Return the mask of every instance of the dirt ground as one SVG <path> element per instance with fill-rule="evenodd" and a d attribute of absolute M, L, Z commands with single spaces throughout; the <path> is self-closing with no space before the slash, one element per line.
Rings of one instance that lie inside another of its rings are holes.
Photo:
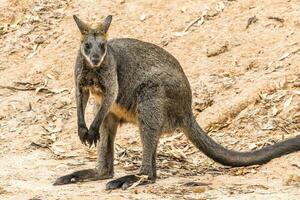
<path fill-rule="evenodd" d="M 275 159 L 265 165 L 240 168 L 230 168 L 219 165 L 202 154 L 179 132 L 161 139 L 158 152 L 158 183 L 146 186 L 138 186 L 128 190 L 104 191 L 107 180 L 62 186 L 52 186 L 53 181 L 58 177 L 77 170 L 94 167 L 96 154 L 95 149 L 89 149 L 81 144 L 77 135 L 73 74 L 73 68 L 80 38 L 80 34 L 72 18 L 73 13 L 93 25 L 99 22 L 108 14 L 113 14 L 113 21 L 109 34 L 109 38 L 124 37 L 135 38 L 154 43 L 165 48 L 179 60 L 192 86 L 194 112 L 200 125 L 217 141 L 226 147 L 238 150 L 253 150 L 298 135 L 300 131 L 300 0 L 214 0 L 208 1 L 178 0 L 174 1 L 168 0 L 61 0 L 0 0 L 0 74 L 0 199 L 153 199 L 300 199 L 300 152 Z M 115 177 L 136 172 L 141 161 L 141 147 L 136 127 L 126 124 L 118 129 L 116 145 Z M 88 120 L 91 121 L 92 99 L 88 108 Z"/>

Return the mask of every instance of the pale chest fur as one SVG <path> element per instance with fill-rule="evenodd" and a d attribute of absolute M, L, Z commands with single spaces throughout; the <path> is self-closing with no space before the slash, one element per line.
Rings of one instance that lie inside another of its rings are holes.
<path fill-rule="evenodd" d="M 129 111 L 121 105 L 117 103 L 114 103 L 111 108 L 110 111 L 111 112 L 120 118 L 128 122 L 136 124 L 135 123 L 137 122 L 136 115 L 136 114 Z M 101 104 L 103 96 L 101 89 L 94 86 L 89 86 L 85 88 L 88 89 L 93 97 L 95 98 L 96 103 Z"/>

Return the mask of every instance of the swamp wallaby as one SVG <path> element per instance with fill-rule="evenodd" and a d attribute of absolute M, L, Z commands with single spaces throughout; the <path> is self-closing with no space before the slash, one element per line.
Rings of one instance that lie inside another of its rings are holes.
<path fill-rule="evenodd" d="M 114 173 L 113 167 L 114 155 L 114 141 L 118 125 L 122 122 L 135 123 L 139 128 L 143 151 L 142 165 L 138 174 L 125 176 L 107 183 L 106 189 L 127 188 L 139 179 L 140 175 L 146 175 L 148 178 L 147 182 L 154 182 L 156 178 L 156 152 L 159 139 L 162 134 L 172 132 L 176 129 L 182 130 L 190 141 L 200 150 L 209 157 L 222 164 L 235 167 L 252 165 L 265 163 L 277 157 L 300 150 L 300 137 L 295 137 L 255 151 L 245 152 L 239 152 L 227 149 L 217 143 L 202 130 L 197 123 L 192 113 L 192 95 L 190 85 L 178 61 L 169 53 L 156 45 L 133 39 L 124 38 L 107 40 L 107 33 L 113 16 L 109 16 L 94 29 L 75 16 L 73 17 L 82 35 L 81 43 L 76 62 L 75 70 L 76 96 L 78 124 L 78 134 L 81 142 L 90 146 L 98 144 L 98 157 L 95 169 L 80 170 L 62 177 L 58 178 L 54 184 L 59 185 L 73 183 L 81 181 L 108 179 L 113 177 Z M 97 99 L 95 117 L 88 130 L 85 121 L 84 113 L 90 93 Z"/>

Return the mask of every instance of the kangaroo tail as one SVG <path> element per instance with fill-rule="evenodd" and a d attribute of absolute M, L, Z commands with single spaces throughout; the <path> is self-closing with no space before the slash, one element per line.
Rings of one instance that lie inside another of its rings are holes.
<path fill-rule="evenodd" d="M 266 163 L 273 159 L 290 153 L 295 152 L 300 150 L 300 136 L 295 137 L 258 150 L 246 152 L 240 152 L 224 148 L 223 146 L 217 143 L 203 131 L 196 121 L 193 115 L 190 121 L 187 126 L 184 132 L 190 141 L 200 150 L 206 155 L 215 161 L 223 165 L 237 167 L 242 166 L 246 166 Z"/>

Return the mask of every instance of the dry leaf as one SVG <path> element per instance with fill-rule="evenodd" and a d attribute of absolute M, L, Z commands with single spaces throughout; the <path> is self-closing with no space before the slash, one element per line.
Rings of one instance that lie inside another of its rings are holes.
<path fill-rule="evenodd" d="M 293 93 L 299 95 L 300 95 L 300 90 L 292 90 Z"/>
<path fill-rule="evenodd" d="M 275 116 L 279 113 L 279 111 L 276 106 L 273 106 L 272 109 L 272 115 Z"/>
<path fill-rule="evenodd" d="M 65 150 L 60 147 L 59 147 L 55 145 L 54 145 L 50 148 L 55 155 L 60 155 L 66 152 L 65 151 Z"/>
<path fill-rule="evenodd" d="M 246 28 L 247 30 L 250 26 L 251 25 L 257 22 L 259 20 L 255 17 L 257 16 L 252 16 L 254 17 L 250 17 L 247 22 Z"/>
<path fill-rule="evenodd" d="M 70 91 L 66 88 L 62 88 L 58 89 L 49 89 L 49 91 L 55 94 L 58 94 L 66 91 Z"/>
<path fill-rule="evenodd" d="M 201 193 L 205 192 L 205 187 L 199 186 L 197 187 L 195 187 L 192 191 L 195 193 Z"/>
<path fill-rule="evenodd" d="M 60 127 L 44 127 L 45 129 L 46 130 L 50 133 L 56 133 L 61 132 L 62 128 Z"/>
<path fill-rule="evenodd" d="M 256 144 L 253 143 L 249 145 L 249 149 L 253 150 L 257 148 Z"/>
<path fill-rule="evenodd" d="M 2 187 L 0 187 L 0 195 L 6 194 L 10 193 Z"/>
<path fill-rule="evenodd" d="M 292 186 L 300 186 L 300 176 L 298 175 L 290 175 L 288 179 L 286 181 L 286 185 L 290 186 L 294 185 Z"/>
<path fill-rule="evenodd" d="M 267 123 L 262 126 L 262 130 L 270 130 L 274 129 L 273 120 L 268 120 Z"/>
<path fill-rule="evenodd" d="M 288 53 L 283 54 L 279 59 L 279 61 L 281 61 L 288 57 L 290 54 L 291 53 L 286 52 Z"/>
<path fill-rule="evenodd" d="M 175 32 L 171 34 L 178 37 L 184 36 L 188 34 L 188 32 Z"/>
<path fill-rule="evenodd" d="M 229 43 L 227 42 L 225 42 L 225 44 L 219 48 L 215 50 L 207 50 L 207 57 L 211 57 L 219 55 L 228 51 L 229 49 Z"/>
<path fill-rule="evenodd" d="M 225 6 L 225 4 L 221 1 L 222 2 L 218 2 L 216 9 L 218 12 L 222 12 L 224 10 Z"/>
<path fill-rule="evenodd" d="M 292 101 L 293 97 L 292 95 L 288 100 L 285 101 L 283 106 L 283 110 L 287 110 L 287 109 L 290 105 Z"/>

